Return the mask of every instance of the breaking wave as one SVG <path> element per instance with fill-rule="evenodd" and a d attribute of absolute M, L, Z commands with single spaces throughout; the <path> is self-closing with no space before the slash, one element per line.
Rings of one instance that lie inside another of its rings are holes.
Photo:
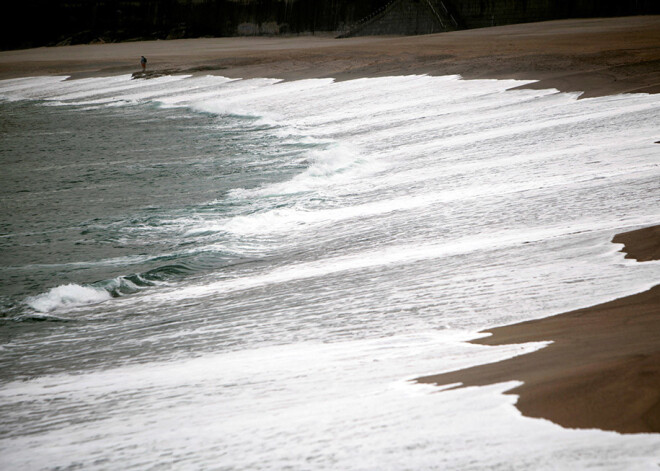
<path fill-rule="evenodd" d="M 55 287 L 44 293 L 26 299 L 26 304 L 38 312 L 51 312 L 59 309 L 77 307 L 83 305 L 95 304 L 109 300 L 112 296 L 106 289 L 89 286 L 84 286 L 72 283 Z"/>
<path fill-rule="evenodd" d="M 117 277 L 88 284 L 79 284 L 71 283 L 54 287 L 43 293 L 25 299 L 25 304 L 34 310 L 41 313 L 47 313 L 89 305 L 101 303 L 114 298 L 135 293 L 145 288 L 166 282 L 169 278 L 191 271 L 184 265 L 170 265 L 151 270 L 145 273 Z"/>

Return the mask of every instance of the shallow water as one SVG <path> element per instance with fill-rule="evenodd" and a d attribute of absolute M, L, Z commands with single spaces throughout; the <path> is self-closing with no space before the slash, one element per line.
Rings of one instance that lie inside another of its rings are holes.
<path fill-rule="evenodd" d="M 525 82 L 417 76 L 335 81 L 231 80 L 219 77 L 165 77 L 145 81 L 124 76 L 78 80 L 49 77 L 0 81 L 1 112 L 0 329 L 1 462 L 8 468 L 241 469 L 555 469 L 595 467 L 599 469 L 657 469 L 657 436 L 567 430 L 545 421 L 520 417 L 513 397 L 500 394 L 512 384 L 445 392 L 409 382 L 411 378 L 505 358 L 540 348 L 543 344 L 489 348 L 462 343 L 486 327 L 546 316 L 639 291 L 659 282 L 659 264 L 627 261 L 610 240 L 613 234 L 658 222 L 659 147 L 653 143 L 660 121 L 658 96 L 641 94 L 585 99 L 552 90 L 507 90 Z"/>

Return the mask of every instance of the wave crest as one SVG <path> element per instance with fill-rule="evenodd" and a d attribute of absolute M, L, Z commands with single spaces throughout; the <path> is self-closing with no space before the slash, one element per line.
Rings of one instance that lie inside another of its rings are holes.
<path fill-rule="evenodd" d="M 72 283 L 55 287 L 46 292 L 26 299 L 25 303 L 33 309 L 39 312 L 51 312 L 58 309 L 75 307 L 83 305 L 100 303 L 109 300 L 112 296 L 106 289 L 88 286 L 84 286 Z"/>

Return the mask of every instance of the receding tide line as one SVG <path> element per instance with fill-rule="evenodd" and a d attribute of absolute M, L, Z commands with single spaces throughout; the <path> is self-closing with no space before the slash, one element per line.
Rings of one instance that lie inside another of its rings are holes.
<path fill-rule="evenodd" d="M 479 386 L 515 380 L 524 382 L 508 392 L 518 395 L 517 407 L 526 416 L 547 419 L 567 428 L 596 428 L 624 433 L 637 433 L 660 432 L 660 284 L 647 291 L 591 307 L 547 318 L 491 329 L 492 336 L 475 340 L 471 343 L 493 346 L 553 340 L 552 344 L 540 350 L 500 362 L 442 374 L 418 378 L 417 382 L 443 385 L 462 383 L 456 387 Z M 624 244 L 623 251 L 639 261 L 660 260 L 660 225 L 616 235 L 612 242 Z"/>

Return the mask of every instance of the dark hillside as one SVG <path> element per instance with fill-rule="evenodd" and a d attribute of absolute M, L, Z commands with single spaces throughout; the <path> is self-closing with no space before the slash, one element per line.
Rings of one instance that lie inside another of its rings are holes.
<path fill-rule="evenodd" d="M 0 40 L 0 49 L 13 49 L 49 45 L 210 36 L 276 35 L 355 32 L 357 25 L 372 25 L 361 34 L 419 34 L 438 31 L 564 18 L 660 14 L 660 2 L 655 0 L 370 0 L 76 0 L 23 0 L 19 2 L 4 2 Z M 389 11 L 385 19 L 376 13 Z"/>

